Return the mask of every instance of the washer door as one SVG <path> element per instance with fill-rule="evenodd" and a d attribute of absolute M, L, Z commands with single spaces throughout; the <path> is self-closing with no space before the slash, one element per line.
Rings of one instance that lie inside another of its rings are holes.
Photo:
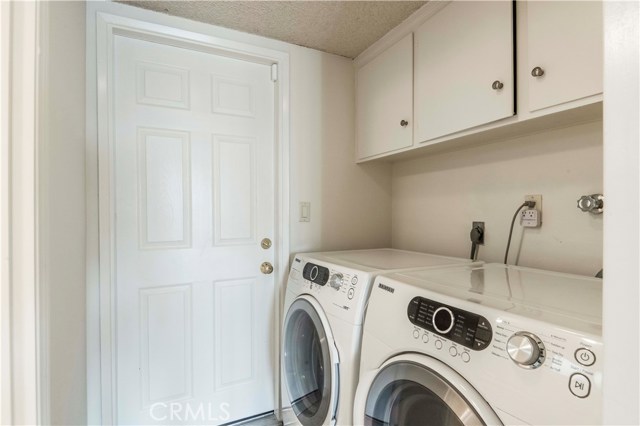
<path fill-rule="evenodd" d="M 486 402 L 468 382 L 447 366 L 439 361 L 425 356 L 415 355 L 404 355 L 386 362 L 372 381 L 366 398 L 364 422 L 367 426 L 397 425 L 408 426 L 449 425 L 453 426 L 472 425 L 503 424 Z"/>
<path fill-rule="evenodd" d="M 294 411 L 300 422 L 305 426 L 320 426 L 334 419 L 337 405 L 338 373 L 338 357 L 332 334 L 325 316 L 317 302 L 311 298 L 302 296 L 293 302 L 287 313 L 284 324 L 284 372 L 291 404 Z"/>

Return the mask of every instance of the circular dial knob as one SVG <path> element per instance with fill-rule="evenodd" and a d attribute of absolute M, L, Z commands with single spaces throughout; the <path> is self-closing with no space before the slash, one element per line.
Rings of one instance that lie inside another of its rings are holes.
<path fill-rule="evenodd" d="M 330 287 L 334 288 L 335 290 L 339 290 L 341 287 L 343 283 L 343 274 L 339 273 L 334 273 L 330 278 L 329 283 Z"/>
<path fill-rule="evenodd" d="M 449 308 L 443 307 L 439 307 L 433 314 L 432 322 L 435 330 L 442 334 L 446 334 L 453 328 L 455 320 L 454 316 L 452 312 Z"/>
<path fill-rule="evenodd" d="M 544 345 L 540 339 L 532 333 L 524 332 L 517 332 L 508 339 L 507 346 L 507 351 L 511 359 L 518 365 L 524 368 L 537 368 L 544 362 L 545 356 L 545 352 Z"/>

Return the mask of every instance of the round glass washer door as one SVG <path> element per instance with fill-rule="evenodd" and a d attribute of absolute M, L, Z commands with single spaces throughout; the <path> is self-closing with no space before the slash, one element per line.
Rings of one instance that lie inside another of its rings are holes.
<path fill-rule="evenodd" d="M 486 402 L 469 383 L 443 363 L 424 356 L 408 356 L 409 359 L 388 362 L 380 370 L 371 384 L 366 399 L 364 424 L 368 426 L 443 426 L 497 425 L 503 424 Z M 447 379 L 437 371 L 446 373 Z M 431 362 L 432 366 L 424 365 Z"/>
<path fill-rule="evenodd" d="M 305 426 L 320 426 L 334 418 L 337 404 L 337 387 L 339 378 L 337 365 L 338 359 L 332 335 L 328 323 L 316 301 L 302 296 L 294 301 L 287 312 L 284 324 L 284 373 L 292 407 L 299 421 Z"/>

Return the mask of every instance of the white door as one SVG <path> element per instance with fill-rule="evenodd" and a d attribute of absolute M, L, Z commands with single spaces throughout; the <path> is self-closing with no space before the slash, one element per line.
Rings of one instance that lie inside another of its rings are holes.
<path fill-rule="evenodd" d="M 115 259 L 117 424 L 218 424 L 274 410 L 274 276 L 260 273 L 261 262 L 274 262 L 274 249 L 261 249 L 260 239 L 274 237 L 274 89 L 269 66 L 161 44 L 117 36 L 114 47 L 114 110 Z"/>

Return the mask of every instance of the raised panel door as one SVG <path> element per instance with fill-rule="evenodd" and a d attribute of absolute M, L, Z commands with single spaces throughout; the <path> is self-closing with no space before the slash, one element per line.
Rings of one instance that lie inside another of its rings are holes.
<path fill-rule="evenodd" d="M 260 239 L 274 236 L 274 89 L 269 66 L 117 35 L 114 44 L 114 104 L 115 110 L 113 163 L 115 211 L 115 302 L 117 424 L 223 424 L 275 409 L 273 344 L 275 287 L 273 276 L 260 273 L 260 263 L 274 260 L 273 251 L 260 248 Z"/>

